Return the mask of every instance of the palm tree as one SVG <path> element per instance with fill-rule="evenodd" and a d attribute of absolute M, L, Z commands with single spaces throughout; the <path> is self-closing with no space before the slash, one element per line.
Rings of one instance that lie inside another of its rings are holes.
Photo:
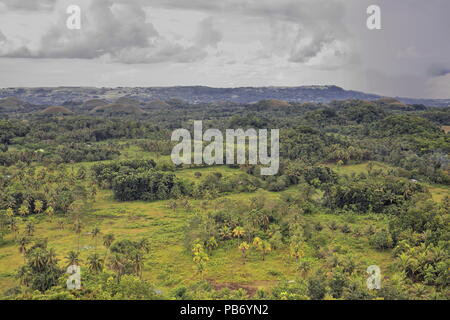
<path fill-rule="evenodd" d="M 248 243 L 244 241 L 245 242 L 243 242 L 238 246 L 240 247 L 238 247 L 242 254 L 243 260 L 243 264 L 245 264 L 246 260 L 247 252 L 250 247 Z"/>
<path fill-rule="evenodd" d="M 304 255 L 301 244 L 297 242 L 292 242 L 290 246 L 290 256 L 296 259 L 297 263 L 298 262 L 300 258 Z"/>
<path fill-rule="evenodd" d="M 25 228 L 27 236 L 33 236 L 35 230 L 35 226 L 33 222 L 31 221 L 30 221 L 26 224 Z"/>
<path fill-rule="evenodd" d="M 88 258 L 88 268 L 91 272 L 96 273 L 102 272 L 103 270 L 103 261 L 97 253 L 93 253 L 95 254 L 91 254 Z"/>
<path fill-rule="evenodd" d="M 54 214 L 54 210 L 52 206 L 48 206 L 46 210 L 45 209 L 45 213 L 50 219 Z"/>
<path fill-rule="evenodd" d="M 133 267 L 135 272 L 137 276 L 141 278 L 144 265 L 143 258 L 141 253 L 137 253 L 132 256 Z"/>
<path fill-rule="evenodd" d="M 39 214 L 42 212 L 43 208 L 43 202 L 39 200 L 35 200 L 34 203 L 34 208 L 36 213 Z"/>
<path fill-rule="evenodd" d="M 80 249 L 80 244 L 82 228 L 82 225 L 79 219 L 77 219 L 74 223 L 74 231 L 78 236 L 78 242 L 77 246 L 78 250 L 77 250 L 79 253 Z"/>
<path fill-rule="evenodd" d="M 110 257 L 110 268 L 117 273 L 117 281 L 119 284 L 120 280 L 120 279 L 125 268 L 125 264 L 124 264 L 123 260 L 120 255 L 116 254 L 114 254 L 114 255 Z"/>
<path fill-rule="evenodd" d="M 303 259 L 299 262 L 298 266 L 298 270 L 303 276 L 307 275 L 307 274 L 311 268 L 311 264 L 310 261 Z"/>
<path fill-rule="evenodd" d="M 266 241 L 263 241 L 261 244 L 260 249 L 262 253 L 263 262 L 265 259 L 266 254 L 268 254 L 272 249 L 270 243 Z"/>
<path fill-rule="evenodd" d="M 97 227 L 95 227 L 91 232 L 92 237 L 94 240 L 94 250 L 96 253 L 97 243 L 97 238 L 100 233 L 100 229 Z"/>
<path fill-rule="evenodd" d="M 238 226 L 234 228 L 232 232 L 234 237 L 237 237 L 239 240 L 245 233 L 245 229 L 242 227 Z"/>
<path fill-rule="evenodd" d="M 8 208 L 7 208 L 6 212 L 6 216 L 10 218 L 12 218 L 14 216 L 14 212 L 12 208 L 10 207 Z"/>
<path fill-rule="evenodd" d="M 66 258 L 68 262 L 68 266 L 75 265 L 77 265 L 78 266 L 81 260 L 79 258 L 79 252 L 71 251 L 70 251 L 66 257 Z"/>
<path fill-rule="evenodd" d="M 27 251 L 27 246 L 30 242 L 29 238 L 25 237 L 22 237 L 19 241 L 19 251 L 24 257 Z"/>
<path fill-rule="evenodd" d="M 103 240 L 103 244 L 106 248 L 107 249 L 105 255 L 105 260 L 106 262 L 107 258 L 110 246 L 111 246 L 114 241 L 115 238 L 113 234 L 109 233 L 109 234 L 104 235 Z"/>
<path fill-rule="evenodd" d="M 17 240 L 17 235 L 19 231 L 19 227 L 16 219 L 12 218 L 10 222 L 10 229 L 12 233 L 13 231 L 14 235 L 14 240 Z"/>
<path fill-rule="evenodd" d="M 141 250 L 146 253 L 149 253 L 150 250 L 149 243 L 148 239 L 144 238 L 145 239 L 141 239 L 138 243 L 138 248 Z"/>
<path fill-rule="evenodd" d="M 232 236 L 232 232 L 229 226 L 224 226 L 220 229 L 219 233 L 222 240 L 226 240 L 231 238 Z"/>
<path fill-rule="evenodd" d="M 24 216 L 28 214 L 29 212 L 29 210 L 27 206 L 23 205 L 21 205 L 18 211 L 21 216 Z"/>
<path fill-rule="evenodd" d="M 212 250 L 218 247 L 218 244 L 215 238 L 216 237 L 210 237 L 206 242 L 206 247 L 209 253 L 211 253 Z"/>

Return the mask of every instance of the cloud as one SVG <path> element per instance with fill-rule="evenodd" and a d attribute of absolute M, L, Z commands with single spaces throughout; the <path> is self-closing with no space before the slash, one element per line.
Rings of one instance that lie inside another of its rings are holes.
<path fill-rule="evenodd" d="M 42 10 L 51 10 L 53 9 L 55 5 L 57 0 L 0 0 L 0 4 L 2 3 L 5 5 L 7 9 L 16 10 L 25 10 L 29 11 Z"/>
<path fill-rule="evenodd" d="M 434 64 L 429 67 L 428 70 L 428 74 L 433 77 L 443 77 L 449 74 L 450 74 L 450 67 L 447 67 L 441 64 L 434 63 Z"/>
<path fill-rule="evenodd" d="M 199 47 L 208 47 L 208 46 L 216 48 L 218 43 L 223 39 L 223 35 L 221 31 L 215 28 L 213 24 L 213 20 L 210 16 L 200 22 L 198 26 L 198 31 L 195 39 L 196 43 Z"/>
<path fill-rule="evenodd" d="M 131 1 L 126 2 L 107 0 L 96 0 L 89 2 L 85 8 L 82 7 L 82 26 L 80 30 L 70 30 L 65 27 L 67 16 L 64 10 L 59 10 L 58 22 L 51 27 L 41 38 L 39 48 L 35 49 L 25 46 L 15 48 L 7 47 L 0 51 L 0 56 L 23 58 L 68 59 L 84 59 L 107 58 L 112 61 L 130 64 L 137 63 L 180 62 L 193 62 L 204 58 L 208 54 L 203 50 L 208 46 L 215 47 L 221 39 L 221 33 L 213 28 L 211 18 L 200 22 L 196 40 L 190 45 L 184 45 L 171 41 L 160 35 L 151 22 L 147 21 L 146 12 L 137 2 Z M 64 8 L 63 3 L 60 8 Z"/>

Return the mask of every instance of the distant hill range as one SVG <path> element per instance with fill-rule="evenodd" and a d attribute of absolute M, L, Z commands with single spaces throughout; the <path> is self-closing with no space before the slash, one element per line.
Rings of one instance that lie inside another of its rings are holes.
<path fill-rule="evenodd" d="M 158 101 L 158 103 L 175 99 L 193 103 L 230 102 L 243 103 L 250 103 L 268 99 L 274 99 L 292 102 L 304 102 L 325 103 L 335 100 L 355 99 L 366 100 L 375 100 L 383 97 L 382 96 L 344 89 L 336 86 L 329 86 L 272 87 L 213 88 L 202 86 L 151 87 L 133 87 L 104 88 L 82 87 L 10 88 L 0 89 L 0 98 L 14 97 L 33 105 L 62 106 L 82 104 L 91 99 L 91 105 L 86 107 L 96 107 L 106 105 L 121 98 L 137 100 L 141 102 L 151 102 Z M 395 97 L 400 101 L 407 104 L 423 104 L 427 106 L 442 107 L 450 107 L 450 99 L 418 99 Z M 14 101 L 8 101 L 8 104 L 14 104 Z"/>

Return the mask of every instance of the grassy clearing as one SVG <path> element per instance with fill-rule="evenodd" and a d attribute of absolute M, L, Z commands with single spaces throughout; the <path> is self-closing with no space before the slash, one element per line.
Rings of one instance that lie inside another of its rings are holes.
<path fill-rule="evenodd" d="M 102 244 L 101 236 L 97 241 L 97 247 L 89 232 L 96 224 L 101 230 L 102 234 L 113 233 L 117 239 L 135 239 L 148 238 L 151 245 L 151 251 L 146 258 L 143 276 L 154 283 L 156 287 L 165 292 L 183 284 L 188 284 L 201 278 L 196 272 L 191 254 L 184 244 L 184 233 L 193 212 L 182 209 L 169 209 L 167 201 L 143 202 L 144 201 L 120 202 L 114 200 L 111 191 L 101 190 L 97 196 L 97 200 L 83 217 L 84 227 L 80 243 L 82 260 L 86 261 L 87 256 L 95 251 L 106 255 L 106 251 Z M 245 265 L 237 246 L 237 240 L 212 252 L 204 277 L 217 287 L 245 288 L 252 292 L 259 288 L 273 287 L 281 278 L 292 280 L 299 276 L 295 263 L 289 256 L 289 249 L 287 245 L 270 253 L 263 262 L 259 253 L 251 250 Z M 357 237 L 352 234 L 345 234 L 338 230 L 333 231 L 328 227 L 333 220 L 340 225 L 348 224 L 352 230 L 365 230 L 370 224 L 379 229 L 386 226 L 387 219 L 380 215 L 341 215 L 316 214 L 303 216 L 305 220 L 314 224 L 319 223 L 324 227 L 318 237 L 325 239 L 327 245 L 337 248 L 342 252 L 351 252 L 361 269 L 375 263 L 381 267 L 385 275 L 389 276 L 389 267 L 393 262 L 391 251 L 381 252 L 371 248 L 366 237 Z M 78 240 L 70 225 L 70 218 L 66 218 L 65 230 L 58 229 L 55 219 L 42 216 L 38 218 L 35 237 L 48 238 L 50 247 L 56 250 L 62 267 L 65 263 L 65 257 L 69 251 L 76 250 Z M 23 258 L 19 253 L 12 234 L 6 236 L 7 242 L 0 249 L 0 288 L 3 291 L 18 284 L 14 276 L 15 271 L 23 262 Z M 241 171 L 222 166 L 187 169 L 175 172 L 180 178 L 195 180 L 194 172 L 201 172 L 203 177 L 209 173 L 219 172 L 224 176 L 243 173 Z M 332 167 L 340 174 L 368 172 L 366 164 Z M 439 200 L 449 193 L 449 187 L 431 186 L 432 196 Z M 200 209 L 202 201 L 192 200 L 193 210 L 204 212 L 214 210 L 214 201 L 208 202 L 207 208 Z M 237 193 L 222 196 L 234 200 L 248 200 L 257 193 Z M 259 190 L 267 200 L 279 198 L 282 194 Z M 387 169 L 387 166 L 376 163 L 375 168 Z M 292 187 L 284 193 L 295 192 L 296 187 Z M 319 268 L 323 261 L 317 261 L 314 268 Z M 143 156 L 139 150 L 134 156 Z M 20 226 L 22 232 L 24 228 L 23 221 Z"/>

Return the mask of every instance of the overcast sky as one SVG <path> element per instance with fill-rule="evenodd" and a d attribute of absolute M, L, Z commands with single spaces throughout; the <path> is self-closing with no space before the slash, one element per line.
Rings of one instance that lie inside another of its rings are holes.
<path fill-rule="evenodd" d="M 350 89 L 391 96 L 434 98 L 450 98 L 450 1 L 442 0 L 206 0 L 0 0 L 0 87 L 71 86 L 95 86 L 99 87 L 140 86 L 204 85 L 218 87 L 257 86 L 292 86 L 321 84 L 331 84 Z M 366 26 L 368 4 L 378 4 L 382 11 L 382 30 L 368 30 Z M 70 30 L 65 26 L 68 15 L 65 11 L 69 5 L 79 5 L 82 11 L 81 30 Z"/>

